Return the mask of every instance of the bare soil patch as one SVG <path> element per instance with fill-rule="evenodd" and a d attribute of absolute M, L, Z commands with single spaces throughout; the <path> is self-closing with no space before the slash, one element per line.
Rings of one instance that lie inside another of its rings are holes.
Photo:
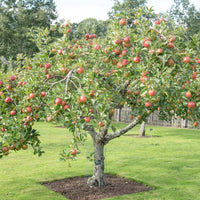
<path fill-rule="evenodd" d="M 61 194 L 67 198 L 71 200 L 100 200 L 106 198 L 117 196 L 120 196 L 125 194 L 129 194 L 147 191 L 153 189 L 149 187 L 142 184 L 143 183 L 138 183 L 133 180 L 126 179 L 122 177 L 114 176 L 116 175 L 107 174 L 105 175 L 106 185 L 102 188 L 91 188 L 86 185 L 88 177 L 76 177 L 60 180 L 56 180 L 51 182 L 47 182 L 43 183 L 47 188 Z"/>

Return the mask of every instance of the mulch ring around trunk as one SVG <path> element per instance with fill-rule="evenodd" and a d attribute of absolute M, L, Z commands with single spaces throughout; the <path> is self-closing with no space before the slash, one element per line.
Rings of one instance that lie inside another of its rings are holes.
<path fill-rule="evenodd" d="M 61 180 L 57 180 L 50 182 L 46 182 L 42 184 L 48 188 L 53 191 L 61 194 L 67 198 L 71 200 L 100 200 L 106 198 L 128 194 L 129 194 L 148 191 L 153 189 L 140 183 L 138 183 L 133 180 L 129 180 L 124 178 L 109 174 L 105 175 L 106 186 L 100 189 L 98 188 L 91 188 L 86 185 L 88 177 L 75 177 Z"/>

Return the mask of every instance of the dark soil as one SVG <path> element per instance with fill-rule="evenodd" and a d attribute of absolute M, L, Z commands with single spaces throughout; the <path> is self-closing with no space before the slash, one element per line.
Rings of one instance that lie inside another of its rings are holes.
<path fill-rule="evenodd" d="M 98 188 L 91 188 L 86 185 L 88 177 L 75 177 L 67 179 L 48 182 L 43 183 L 46 187 L 56 192 L 61 194 L 67 198 L 71 200 L 100 200 L 106 198 L 117 196 L 120 196 L 125 194 L 129 194 L 147 191 L 151 190 L 151 188 L 140 183 L 138 183 L 133 180 L 129 180 L 122 177 L 118 177 L 113 175 L 107 174 L 105 176 L 106 184 L 107 185 L 100 189 Z"/>

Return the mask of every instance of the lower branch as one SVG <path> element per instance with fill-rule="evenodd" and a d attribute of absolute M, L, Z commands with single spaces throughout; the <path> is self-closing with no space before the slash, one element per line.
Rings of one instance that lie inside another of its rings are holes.
<path fill-rule="evenodd" d="M 109 141 L 117 137 L 119 137 L 127 132 L 137 125 L 139 122 L 139 120 L 135 119 L 137 120 L 135 120 L 129 124 L 129 125 L 122 129 L 112 133 L 106 135 L 105 137 L 106 141 Z"/>

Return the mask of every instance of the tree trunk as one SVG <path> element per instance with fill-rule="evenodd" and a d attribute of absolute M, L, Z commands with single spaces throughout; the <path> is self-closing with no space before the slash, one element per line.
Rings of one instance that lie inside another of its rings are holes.
<path fill-rule="evenodd" d="M 91 187 L 99 187 L 99 188 L 105 185 L 104 176 L 104 146 L 105 144 L 100 141 L 96 141 L 93 137 L 94 153 L 94 167 L 93 176 L 88 179 L 87 184 Z"/>
<path fill-rule="evenodd" d="M 143 121 L 140 127 L 140 132 L 139 136 L 145 136 L 145 122 Z"/>

